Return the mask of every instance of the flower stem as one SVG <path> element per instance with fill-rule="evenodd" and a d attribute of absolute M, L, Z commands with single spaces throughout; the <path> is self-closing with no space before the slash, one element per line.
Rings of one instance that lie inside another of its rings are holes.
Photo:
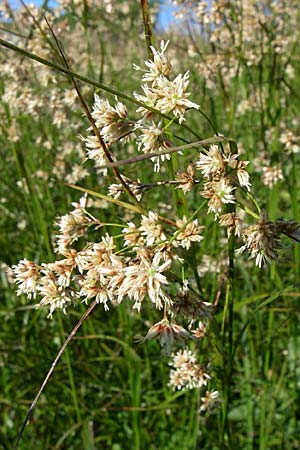
<path fill-rule="evenodd" d="M 231 402 L 232 386 L 233 381 L 232 378 L 234 351 L 233 335 L 234 315 L 235 281 L 235 263 L 234 259 L 235 253 L 235 237 L 233 232 L 228 239 L 228 258 L 229 262 L 227 283 L 222 326 L 222 337 L 223 359 L 223 397 L 224 399 L 221 414 L 221 438 L 222 446 L 230 445 L 231 439 L 230 427 L 228 418 L 229 408 Z"/>
<path fill-rule="evenodd" d="M 153 61 L 153 53 L 151 47 L 153 47 L 153 40 L 152 27 L 150 13 L 149 4 L 148 0 L 141 0 L 141 5 L 143 20 L 144 28 L 144 32 L 147 50 L 148 58 Z"/>
<path fill-rule="evenodd" d="M 226 292 L 226 299 L 228 319 L 227 332 L 228 330 L 227 341 L 227 350 L 224 354 L 225 383 L 224 390 L 224 405 L 223 428 L 223 444 L 226 434 L 229 443 L 230 441 L 230 430 L 228 421 L 228 417 L 232 386 L 233 353 L 234 348 L 233 343 L 233 328 L 234 316 L 233 312 L 235 289 L 235 275 L 234 260 L 235 238 L 233 234 L 229 238 L 228 244 L 229 262 L 228 280 Z"/>

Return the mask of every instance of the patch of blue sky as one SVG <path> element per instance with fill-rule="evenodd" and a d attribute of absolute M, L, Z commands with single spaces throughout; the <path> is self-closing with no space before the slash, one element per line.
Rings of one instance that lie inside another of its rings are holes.
<path fill-rule="evenodd" d="M 24 0 L 24 3 L 28 5 L 29 4 L 33 4 L 37 6 L 41 6 L 44 2 L 44 0 Z M 22 3 L 18 0 L 9 0 L 9 3 L 12 8 L 16 8 L 20 6 L 21 4 Z M 49 7 L 53 7 L 58 3 L 54 0 L 51 0 L 47 2 Z"/>
<path fill-rule="evenodd" d="M 159 25 L 163 30 L 167 29 L 170 24 L 175 22 L 174 21 L 174 16 L 173 14 L 175 10 L 175 8 L 171 3 L 169 0 L 166 0 L 160 3 L 159 20 Z"/>
<path fill-rule="evenodd" d="M 166 29 L 171 22 L 174 22 L 174 15 L 173 17 L 174 8 L 171 4 L 170 0 L 165 0 L 160 2 L 159 22 L 159 26 L 163 29 Z M 25 0 L 23 1 L 27 4 L 33 4 L 37 6 L 39 6 L 43 5 L 44 1 L 45 0 Z M 9 0 L 9 4 L 14 8 L 17 8 L 22 3 L 18 0 Z M 53 0 L 48 0 L 48 6 L 50 7 L 54 7 L 57 5 L 57 1 Z"/>

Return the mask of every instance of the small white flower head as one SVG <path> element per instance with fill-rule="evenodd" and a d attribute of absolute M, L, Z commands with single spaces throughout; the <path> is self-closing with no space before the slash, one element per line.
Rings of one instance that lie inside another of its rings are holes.
<path fill-rule="evenodd" d="M 189 350 L 185 349 L 180 351 L 173 355 L 172 361 L 170 363 L 175 369 L 170 371 L 170 378 L 169 385 L 173 387 L 173 389 L 187 389 L 200 388 L 207 385 L 207 383 L 211 378 L 205 371 L 201 365 L 197 363 L 196 355 Z"/>
<path fill-rule="evenodd" d="M 82 166 L 81 162 L 80 164 L 73 164 L 71 173 L 65 175 L 65 182 L 72 184 L 75 184 L 82 180 L 86 177 L 88 176 L 89 172 L 86 168 L 82 167 Z"/>
<path fill-rule="evenodd" d="M 168 284 L 166 276 L 161 273 L 169 269 L 172 263 L 171 259 L 164 261 L 161 265 L 161 255 L 159 252 L 154 255 L 152 262 L 148 262 L 147 260 L 143 260 L 143 262 L 146 267 L 148 280 L 147 281 L 148 295 L 150 299 L 159 309 L 163 307 L 163 303 L 169 303 L 168 299 L 161 290 L 161 284 Z"/>
<path fill-rule="evenodd" d="M 192 351 L 186 348 L 184 349 L 179 351 L 172 355 L 172 360 L 169 364 L 169 365 L 174 367 L 175 368 L 180 368 L 186 364 L 196 364 L 197 361 L 196 354 L 192 352 Z"/>
<path fill-rule="evenodd" d="M 108 195 L 113 197 L 114 199 L 118 199 L 124 192 L 124 188 L 122 184 L 118 184 L 114 183 L 108 187 Z"/>
<path fill-rule="evenodd" d="M 201 171 L 204 178 L 208 179 L 212 179 L 215 177 L 222 177 L 225 173 L 225 166 L 224 157 L 222 153 L 217 145 L 211 145 L 209 149 L 204 151 L 205 152 L 200 152 L 199 158 L 196 164 L 196 169 Z"/>
<path fill-rule="evenodd" d="M 300 151 L 300 137 L 295 135 L 291 130 L 287 130 L 283 132 L 282 132 L 279 140 L 284 146 L 288 153 L 299 153 Z"/>
<path fill-rule="evenodd" d="M 107 169 L 99 169 L 101 167 L 106 165 L 107 161 L 107 159 L 101 144 L 97 136 L 92 135 L 92 136 L 85 137 L 79 136 L 81 140 L 85 143 L 86 151 L 87 158 L 93 160 L 96 168 L 97 168 L 99 173 L 103 175 L 103 176 L 107 176 Z"/>
<path fill-rule="evenodd" d="M 141 255 L 140 261 L 134 260 L 123 269 L 123 273 L 124 277 L 116 293 L 119 302 L 125 297 L 129 297 L 129 299 L 134 301 L 133 307 L 139 311 L 141 310 L 142 303 L 146 296 L 147 296 L 157 309 L 163 308 L 166 304 L 170 304 L 170 301 L 163 291 L 162 286 L 168 284 L 167 277 L 162 273 L 170 268 L 172 261 L 169 259 L 161 263 L 161 255 L 158 251 L 153 257 L 148 257 Z"/>
<path fill-rule="evenodd" d="M 227 230 L 228 238 L 232 233 L 236 236 L 240 236 L 242 231 L 242 222 L 240 218 L 234 213 L 228 213 L 222 215 L 219 220 L 219 224 L 227 228 Z"/>
<path fill-rule="evenodd" d="M 143 91 L 144 95 L 141 95 L 135 92 L 133 94 L 136 99 L 137 100 L 142 103 L 151 108 L 155 108 L 155 104 L 157 100 L 157 94 L 155 90 L 154 90 L 146 84 L 145 84 L 141 86 L 141 87 Z M 155 117 L 155 113 L 148 109 L 143 107 L 144 106 L 140 106 L 136 111 L 137 113 L 141 115 L 143 119 L 152 119 Z"/>
<path fill-rule="evenodd" d="M 52 272 L 48 269 L 47 265 L 44 265 L 44 269 L 42 271 L 44 275 L 41 277 L 39 285 L 37 288 L 38 294 L 42 297 L 38 306 L 49 306 L 49 316 L 51 319 L 54 310 L 58 308 L 63 310 L 64 313 L 66 313 L 66 308 L 72 301 L 79 296 L 71 289 L 58 284 L 58 281 Z"/>
<path fill-rule="evenodd" d="M 142 197 L 142 192 L 141 183 L 139 179 L 135 181 L 131 180 L 123 175 L 123 180 L 125 181 L 132 192 L 135 196 L 138 201 L 140 201 Z M 108 195 L 112 196 L 114 199 L 118 199 L 120 196 L 126 192 L 124 187 L 121 183 L 119 184 L 113 183 L 115 184 L 111 184 L 108 188 Z"/>
<path fill-rule="evenodd" d="M 84 298 L 84 303 L 91 299 L 95 299 L 97 303 L 102 303 L 106 312 L 109 308 L 107 304 L 108 300 L 112 300 L 111 290 L 107 289 L 107 287 L 100 281 L 100 277 L 99 273 L 95 270 L 90 270 L 85 277 L 82 278 L 78 284 L 82 287 L 79 293 L 79 296 Z"/>
<path fill-rule="evenodd" d="M 161 121 L 157 126 L 153 120 L 152 124 L 147 126 L 146 125 L 138 126 L 138 128 L 142 133 L 138 138 L 138 150 L 143 152 L 147 154 L 155 152 L 159 152 L 165 150 L 170 147 L 170 142 L 166 138 L 164 134 L 165 130 L 162 128 Z M 155 163 L 154 168 L 154 172 L 159 172 L 160 168 L 160 161 L 170 160 L 170 154 L 165 154 L 167 155 L 162 155 L 151 158 L 151 161 Z"/>
<path fill-rule="evenodd" d="M 229 178 L 222 178 L 219 180 L 206 183 L 204 187 L 205 189 L 200 194 L 205 198 L 209 198 L 208 208 L 208 212 L 212 212 L 215 214 L 215 218 L 217 218 L 221 212 L 223 204 L 235 203 L 235 197 L 233 194 L 235 187 L 231 185 Z"/>
<path fill-rule="evenodd" d="M 204 227 L 198 225 L 198 218 L 191 222 L 189 224 L 185 215 L 183 218 L 176 221 L 176 224 L 179 229 L 182 229 L 176 237 L 175 241 L 173 243 L 174 246 L 180 246 L 186 249 L 190 249 L 192 242 L 199 242 L 204 239 L 200 233 L 203 231 Z"/>
<path fill-rule="evenodd" d="M 236 168 L 236 172 L 238 180 L 239 183 L 241 187 L 245 187 L 249 192 L 251 188 L 250 178 L 248 173 L 245 169 L 249 163 L 249 161 L 238 161 Z"/>
<path fill-rule="evenodd" d="M 165 114 L 172 112 L 174 116 L 178 119 L 181 124 L 184 120 L 184 116 L 186 109 L 191 108 L 199 109 L 200 106 L 188 100 L 190 93 L 186 92 L 189 82 L 189 72 L 187 72 L 183 75 L 179 73 L 173 81 L 171 81 L 162 75 L 157 78 L 155 84 L 150 87 L 147 85 L 142 85 L 144 96 L 134 93 L 135 98 L 139 101 L 150 107 L 157 109 L 162 113 Z M 153 113 L 142 107 L 136 111 L 139 113 L 145 118 L 153 117 Z"/>
<path fill-rule="evenodd" d="M 126 106 L 122 103 L 118 101 L 117 96 L 115 107 L 111 106 L 107 99 L 102 99 L 95 93 L 95 103 L 94 101 L 92 116 L 95 121 L 96 126 L 100 129 L 100 133 L 104 140 L 110 144 L 115 142 L 126 137 L 133 131 L 134 127 L 134 123 L 128 120 L 128 112 Z"/>
<path fill-rule="evenodd" d="M 205 412 L 205 411 L 209 412 L 213 409 L 219 406 L 221 402 L 221 400 L 219 397 L 219 392 L 217 391 L 206 391 L 205 397 L 201 397 L 201 401 L 200 412 Z"/>
<path fill-rule="evenodd" d="M 65 256 L 65 252 L 68 252 L 68 246 L 79 239 L 80 237 L 84 235 L 89 225 L 93 222 L 91 218 L 86 215 L 84 209 L 80 207 L 75 207 L 75 209 L 68 214 L 63 215 L 57 219 L 57 225 L 60 233 L 56 237 L 56 252 L 57 252 Z"/>
<path fill-rule="evenodd" d="M 54 273 L 57 278 L 57 284 L 63 287 L 67 287 L 70 285 L 72 273 L 75 268 L 77 264 L 77 251 L 74 249 L 70 249 L 68 253 L 68 258 L 50 263 L 47 264 L 47 269 Z"/>
<path fill-rule="evenodd" d="M 137 244 L 140 240 L 140 231 L 137 230 L 136 225 L 132 222 L 128 222 L 126 227 L 122 229 L 122 232 L 124 236 L 124 245 L 127 246 L 133 246 Z"/>
<path fill-rule="evenodd" d="M 26 260 L 28 259 L 23 259 L 16 265 L 12 266 L 14 280 L 18 285 L 17 295 L 25 294 L 30 298 L 35 298 L 40 277 L 40 268 L 33 262 Z"/>
<path fill-rule="evenodd" d="M 155 82 L 158 76 L 162 75 L 166 77 L 170 75 L 172 68 L 171 63 L 168 57 L 165 53 L 169 43 L 169 41 L 165 42 L 161 40 L 160 46 L 160 50 L 156 50 L 152 45 L 151 48 L 153 55 L 153 60 L 148 60 L 144 62 L 147 67 L 149 69 L 145 71 L 136 65 L 133 66 L 135 70 L 140 70 L 145 72 L 141 79 L 145 82 Z"/>
<path fill-rule="evenodd" d="M 278 165 L 270 166 L 265 166 L 262 168 L 263 172 L 263 184 L 270 188 L 278 182 L 284 180 L 284 178 L 282 170 L 282 165 L 280 164 L 276 164 Z"/>
<path fill-rule="evenodd" d="M 148 216 L 142 216 L 141 225 L 138 229 L 145 238 L 146 244 L 148 246 L 152 246 L 154 243 L 164 241 L 167 239 L 163 231 L 162 225 L 159 223 L 158 214 L 154 213 L 155 212 L 150 211 Z"/>
<path fill-rule="evenodd" d="M 157 78 L 157 75 L 162 75 L 166 77 L 170 75 L 172 68 L 171 63 L 169 59 L 165 53 L 167 48 L 169 44 L 169 40 L 166 43 L 162 40 L 160 44 L 160 51 L 156 50 L 155 48 L 151 46 L 151 49 L 153 53 L 153 61 L 148 61 L 144 63 L 149 67 L 149 72 L 154 74 L 155 77 L 153 81 Z M 146 81 L 151 81 L 153 80 L 149 79 Z"/>
<path fill-rule="evenodd" d="M 226 177 L 227 168 L 234 169 L 236 173 L 237 179 L 240 185 L 250 191 L 251 184 L 249 180 L 249 175 L 245 170 L 250 161 L 238 161 L 240 153 L 232 154 L 225 150 L 224 154 L 217 145 L 211 145 L 209 149 L 202 152 L 201 151 L 199 159 L 196 163 L 196 168 L 201 170 L 202 174 L 206 179 L 214 181 L 221 179 Z"/>
<path fill-rule="evenodd" d="M 82 258 L 81 265 L 84 270 L 96 270 L 100 274 L 106 274 L 112 264 L 112 258 L 114 258 L 114 264 L 119 265 L 120 260 L 113 252 L 115 245 L 112 237 L 107 234 L 106 236 L 103 236 L 101 242 L 93 243 L 89 248 L 85 249 L 84 254 Z"/>
<path fill-rule="evenodd" d="M 199 109 L 199 105 L 192 102 L 188 99 L 190 93 L 186 92 L 189 84 L 189 72 L 187 71 L 184 75 L 178 74 L 175 79 L 171 81 L 166 78 L 161 76 L 157 80 L 156 86 L 154 91 L 157 96 L 157 100 L 155 106 L 158 110 L 165 114 L 171 112 L 172 112 L 175 117 L 178 118 L 181 124 L 184 120 L 184 116 L 186 109 L 191 108 Z"/>
<path fill-rule="evenodd" d="M 222 178 L 222 179 L 215 183 L 214 186 L 214 191 L 216 196 L 220 199 L 222 203 L 226 204 L 231 203 L 235 203 L 235 198 L 233 194 L 231 193 L 236 189 L 230 183 L 229 179 L 227 178 Z"/>

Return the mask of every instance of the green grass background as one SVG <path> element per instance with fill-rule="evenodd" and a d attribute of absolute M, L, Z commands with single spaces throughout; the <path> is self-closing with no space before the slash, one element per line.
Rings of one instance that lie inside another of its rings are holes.
<path fill-rule="evenodd" d="M 163 354 L 157 342 L 135 343 L 134 336 L 145 335 L 150 325 L 161 319 L 159 313 L 146 305 L 140 315 L 132 311 L 126 302 L 105 312 L 100 304 L 84 324 L 64 354 L 38 403 L 20 444 L 20 450 L 73 449 L 111 449 L 115 450 L 138 449 L 164 450 L 179 449 L 298 449 L 300 445 L 300 401 L 299 248 L 286 241 L 279 258 L 268 270 L 259 270 L 241 257 L 236 263 L 236 285 L 234 319 L 234 340 L 236 347 L 233 371 L 232 395 L 228 417 L 233 442 L 221 445 L 219 439 L 220 419 L 218 411 L 206 416 L 198 414 L 200 393 L 196 390 L 174 392 L 169 386 L 169 358 Z M 190 58 L 185 50 L 189 37 L 177 30 L 164 34 L 155 28 L 156 43 L 162 37 L 171 37 L 170 48 L 179 55 L 176 66 L 179 70 L 191 69 L 191 100 L 199 103 L 219 132 L 236 140 L 244 149 L 244 158 L 251 161 L 265 151 L 271 161 L 282 165 L 285 180 L 268 189 L 261 181 L 261 175 L 251 163 L 250 170 L 254 196 L 273 220 L 279 218 L 299 220 L 299 154 L 288 155 L 279 140 L 280 128 L 292 128 L 299 133 L 299 97 L 295 93 L 300 92 L 299 45 L 293 47 L 289 60 L 296 74 L 287 87 L 284 58 L 273 53 L 271 42 L 261 63 L 254 67 L 247 67 L 242 54 L 237 51 L 236 58 L 240 58 L 241 70 L 225 88 L 221 74 L 216 81 L 216 88 L 210 91 L 197 69 L 197 57 Z M 54 218 L 67 212 L 80 195 L 62 184 L 63 180 L 42 180 L 35 175 L 38 169 L 50 174 L 58 153 L 67 142 L 78 146 L 78 133 L 84 134 L 88 125 L 79 108 L 66 111 L 68 123 L 59 130 L 52 122 L 52 112 L 47 110 L 47 90 L 38 83 L 38 62 L 26 62 L 31 77 L 24 77 L 22 89 L 28 86 L 46 103 L 34 119 L 24 111 L 14 111 L 12 105 L 2 104 L 1 163 L 0 261 L 10 266 L 25 258 L 41 262 L 53 260 L 52 243 Z M 69 308 L 67 316 L 57 312 L 52 320 L 46 320 L 47 311 L 34 309 L 34 302 L 16 295 L 3 270 L 1 274 L 0 380 L 0 448 L 11 449 L 30 404 L 62 343 L 86 309 L 85 305 Z M 72 25 L 81 20 L 90 57 L 84 62 L 72 60 L 72 69 L 94 80 L 102 82 L 128 95 L 140 89 L 138 74 L 130 69 L 133 62 L 142 65 L 146 55 L 138 4 L 130 5 L 130 14 L 119 13 L 114 20 L 99 21 L 102 34 L 96 29 L 89 30 L 88 15 L 80 18 L 70 12 L 68 19 Z M 218 332 L 222 321 L 224 294 L 211 327 L 212 335 L 197 345 L 200 362 L 211 356 L 216 385 L 221 394 L 226 381 L 222 373 L 223 359 Z M 208 253 L 217 260 L 222 248 L 221 231 L 204 212 L 198 220 L 210 230 L 210 238 L 196 247 L 191 264 L 200 264 L 202 255 Z M 145 161 L 123 169 L 126 176 L 139 177 L 144 182 L 157 180 L 168 175 L 153 174 L 151 161 Z M 166 204 L 172 202 L 172 192 L 158 189 L 147 193 L 144 201 L 148 208 L 165 212 Z M 240 115 L 237 106 L 254 89 L 258 96 L 263 89 L 266 96 L 265 107 Z M 187 114 L 187 124 L 202 137 L 210 137 L 214 134 L 204 117 L 196 112 Z M 210 272 L 202 281 L 201 290 L 207 301 L 213 300 L 218 287 L 218 275 Z M 80 184 L 103 193 L 107 182 L 94 173 L 92 165 L 87 163 L 91 174 Z M 124 220 L 124 212 L 112 205 L 96 212 L 103 221 Z M 17 142 L 12 142 L 6 130 L 13 120 L 17 121 L 20 137 Z M 196 190 L 186 198 L 192 212 L 203 201 Z M 20 64 L 22 56 L 1 48 L 1 58 Z M 61 91 L 71 86 L 66 78 L 53 72 Z M 124 158 L 133 150 L 118 144 L 115 148 L 116 156 Z M 189 141 L 195 138 L 187 131 L 177 127 L 176 132 Z M 66 163 L 68 171 L 80 158 L 71 154 Z M 64 36 L 67 56 L 76 43 Z M 182 167 L 194 156 L 190 153 L 179 158 Z M 91 107 L 93 90 L 88 88 L 85 98 Z M 96 40 L 102 56 L 96 59 L 93 44 Z M 274 139 L 268 140 L 266 132 L 275 127 Z M 7 80 L 3 75 L 0 85 L 3 94 Z M 48 139 L 52 142 L 50 151 L 42 144 Z M 15 184 L 24 177 L 26 189 Z M 26 220 L 25 230 L 17 228 L 21 220 Z M 196 35 L 199 48 L 205 43 Z M 132 115 L 136 107 L 128 103 Z"/>

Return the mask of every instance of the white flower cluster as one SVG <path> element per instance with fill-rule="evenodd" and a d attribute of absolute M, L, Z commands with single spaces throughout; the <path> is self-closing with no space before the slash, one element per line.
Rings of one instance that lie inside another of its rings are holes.
<path fill-rule="evenodd" d="M 146 106 L 138 107 L 137 112 L 142 118 L 135 121 L 129 120 L 126 106 L 116 98 L 116 103 L 113 107 L 107 99 L 102 99 L 95 93 L 92 117 L 106 146 L 110 145 L 120 140 L 129 139 L 131 135 L 138 135 L 136 140 L 139 152 L 147 153 L 160 152 L 172 146 L 167 138 L 161 119 L 154 110 L 158 111 L 164 114 L 172 113 L 179 123 L 183 123 L 185 113 L 188 108 L 199 108 L 199 106 L 187 99 L 191 95 L 187 91 L 189 83 L 189 74 L 188 70 L 184 75 L 179 74 L 171 81 L 169 77 L 172 71 L 171 62 L 165 53 L 169 42 L 165 43 L 162 40 L 160 50 L 151 47 L 153 54 L 153 60 L 145 61 L 147 71 L 134 64 L 134 69 L 143 71 L 142 81 L 146 82 L 142 87 L 143 95 L 134 93 L 135 98 Z M 106 165 L 106 157 L 103 145 L 95 134 L 81 139 L 85 142 L 87 158 L 94 160 L 96 168 Z M 154 171 L 158 172 L 160 168 L 160 162 L 169 159 L 169 155 L 153 156 Z M 100 169 L 101 173 L 106 177 L 107 169 Z"/>
<path fill-rule="evenodd" d="M 249 191 L 251 185 L 248 174 L 245 170 L 250 161 L 240 161 L 239 159 L 240 153 L 232 153 L 228 150 L 221 150 L 218 145 L 211 145 L 208 150 L 201 152 L 198 160 L 195 165 L 196 169 L 200 170 L 203 176 L 207 181 L 201 194 L 205 198 L 209 198 L 208 207 L 208 211 L 215 213 L 215 218 L 219 217 L 224 204 L 235 203 L 235 197 L 234 192 L 237 184 L 245 188 Z"/>
<path fill-rule="evenodd" d="M 207 385 L 207 382 L 212 378 L 205 371 L 203 367 L 197 362 L 196 355 L 190 350 L 185 349 L 180 351 L 173 355 L 170 365 L 175 368 L 170 371 L 170 379 L 169 384 L 175 389 L 181 390 L 182 389 L 187 389 L 200 388 Z"/>
<path fill-rule="evenodd" d="M 136 99 L 146 105 L 156 109 L 165 114 L 172 112 L 175 117 L 178 118 L 180 123 L 184 121 L 184 115 L 187 108 L 194 108 L 198 109 L 200 106 L 188 100 L 190 93 L 186 93 L 189 83 L 189 72 L 187 71 L 184 75 L 179 74 L 172 80 L 169 79 L 172 69 L 171 63 L 165 54 L 169 41 L 165 44 L 162 40 L 160 51 L 157 51 L 155 48 L 151 47 L 153 54 L 153 61 L 150 60 L 145 62 L 148 69 L 143 76 L 142 81 L 151 82 L 151 85 L 145 83 L 142 87 L 144 95 L 135 94 Z M 138 111 L 142 113 L 145 117 L 149 116 L 149 111 L 141 107 Z M 137 70 L 144 70 L 135 65 L 134 68 Z"/>
<path fill-rule="evenodd" d="M 269 220 L 267 212 L 262 210 L 259 219 L 256 224 L 250 226 L 243 229 L 242 238 L 244 242 L 243 246 L 237 249 L 237 253 L 241 253 L 247 250 L 250 255 L 249 258 L 254 259 L 257 267 L 264 267 L 278 256 L 278 249 L 282 248 L 281 240 L 281 233 L 289 237 L 289 238 L 298 242 L 300 241 L 300 234 L 299 223 L 292 221 L 288 221 L 278 220 L 273 222 Z"/>
<path fill-rule="evenodd" d="M 164 229 L 157 214 L 150 211 L 148 216 L 142 216 L 140 226 L 136 227 L 134 223 L 130 222 L 122 230 L 124 255 L 118 252 L 114 238 L 107 234 L 102 237 L 101 242 L 87 243 L 82 250 L 78 250 L 73 246 L 78 240 L 85 235 L 89 227 L 100 228 L 102 223 L 85 210 L 86 196 L 78 204 L 74 204 L 75 209 L 58 220 L 59 233 L 56 240 L 57 251 L 65 258 L 51 263 L 39 265 L 23 259 L 13 268 L 15 279 L 18 285 L 18 294 L 25 294 L 31 297 L 41 296 L 40 305 L 48 305 L 50 309 L 50 317 L 56 308 L 66 309 L 69 304 L 79 299 L 86 302 L 93 299 L 102 304 L 107 310 L 109 302 L 120 303 L 126 298 L 133 303 L 133 308 L 140 310 L 143 302 L 146 297 L 159 309 L 172 303 L 171 299 L 166 290 L 169 283 L 165 273 L 171 268 L 174 259 L 180 260 L 174 251 L 178 246 L 189 248 L 192 242 L 203 240 L 199 234 L 202 228 L 198 227 L 197 221 L 190 223 L 182 221 L 178 222 L 178 235 L 173 240 L 167 237 L 167 233 Z"/>

